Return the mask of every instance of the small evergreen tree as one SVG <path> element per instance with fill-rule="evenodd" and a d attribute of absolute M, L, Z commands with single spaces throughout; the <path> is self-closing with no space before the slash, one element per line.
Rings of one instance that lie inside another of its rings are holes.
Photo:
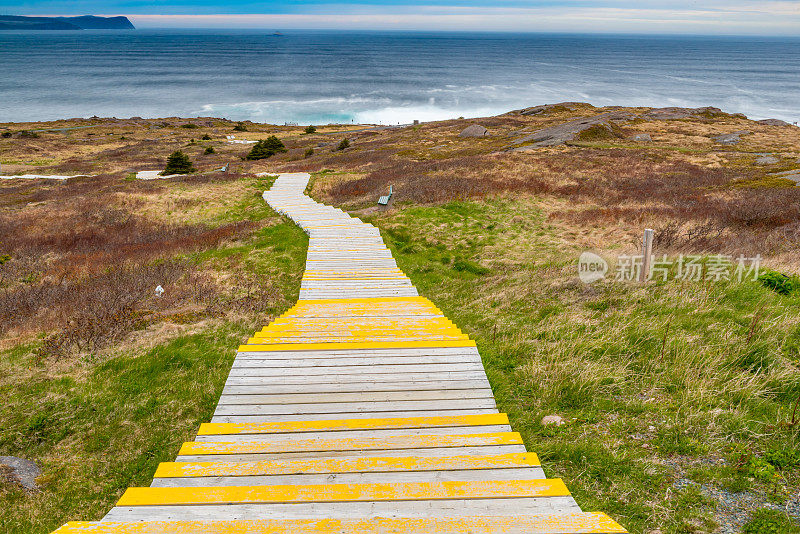
<path fill-rule="evenodd" d="M 206 148 L 204 152 L 204 155 L 207 155 L 215 153 L 215 149 L 212 147 L 210 146 Z"/>
<path fill-rule="evenodd" d="M 247 160 L 258 160 L 268 158 L 278 153 L 285 152 L 287 151 L 284 145 L 277 137 L 273 135 L 266 139 L 258 141 L 253 147 L 250 152 L 246 157 Z"/>
<path fill-rule="evenodd" d="M 338 145 L 336 150 L 341 151 L 346 149 L 350 147 L 350 143 L 348 139 L 344 138 Z"/>
<path fill-rule="evenodd" d="M 166 168 L 161 174 L 162 175 L 185 174 L 192 173 L 196 171 L 189 158 L 180 150 L 171 154 L 168 158 Z"/>
<path fill-rule="evenodd" d="M 312 134 L 316 132 L 317 130 L 316 126 L 310 125 L 304 129 L 304 133 L 307 134 Z"/>

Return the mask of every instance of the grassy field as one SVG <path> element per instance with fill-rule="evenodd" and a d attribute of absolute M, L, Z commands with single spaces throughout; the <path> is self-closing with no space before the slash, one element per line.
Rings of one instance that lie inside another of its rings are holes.
<path fill-rule="evenodd" d="M 576 259 L 589 249 L 609 258 L 636 252 L 643 228 L 655 228 L 657 254 L 762 255 L 767 268 L 792 275 L 800 266 L 800 189 L 777 172 L 800 171 L 800 136 L 796 127 L 767 125 L 712 110 L 673 120 L 649 119 L 645 108 L 595 108 L 587 104 L 564 104 L 533 115 L 516 112 L 485 119 L 444 121 L 396 129 L 332 125 L 306 135 L 301 127 L 235 123 L 220 119 L 83 119 L 48 123 L 0 124 L 0 159 L 4 174 L 92 174 L 62 182 L 17 179 L 0 181 L 0 395 L 0 454 L 34 459 L 43 469 L 39 492 L 27 492 L 0 470 L 0 532 L 45 533 L 69 519 L 98 519 L 111 507 L 126 485 L 147 484 L 158 462 L 173 458 L 179 446 L 211 413 L 236 347 L 253 329 L 287 308 L 297 297 L 306 244 L 305 234 L 268 208 L 259 195 L 272 184 L 261 172 L 312 171 L 312 195 L 376 224 L 415 285 L 477 341 L 499 404 L 543 461 L 548 475 L 564 477 L 583 508 L 606 511 L 635 533 L 798 532 L 800 481 L 800 296 L 797 279 L 775 277 L 788 288 L 783 295 L 760 282 L 666 281 L 643 285 L 609 280 L 586 286 L 577 279 Z M 623 110 L 631 118 L 585 132 L 562 146 L 538 147 L 525 139 L 533 132 L 578 118 Z M 136 171 L 163 169 L 167 155 L 180 148 L 199 170 L 189 176 L 147 182 L 134 179 Z M 245 160 L 249 146 L 227 143 L 226 134 L 255 141 L 276 134 L 288 150 L 265 160 Z M 491 135 L 479 139 L 458 137 L 474 121 L 488 127 Z M 379 212 L 374 202 L 394 186 L 394 208 Z M 715 135 L 747 130 L 736 145 L 718 144 Z M 562 426 L 542 426 L 546 414 L 563 417 Z M 154 296 L 157 284 L 167 289 L 163 297 Z M 767 153 L 776 161 L 758 162 Z"/>
<path fill-rule="evenodd" d="M 259 197 L 271 179 L 237 177 L 233 180 L 161 183 L 155 191 L 150 183 L 98 190 L 89 200 L 95 207 L 106 204 L 116 217 L 86 222 L 82 195 L 63 195 L 72 188 L 59 186 L 60 197 L 6 211 L 6 215 L 52 222 L 53 226 L 18 236 L 6 233 L 11 255 L 26 272 L 6 270 L 6 302 L 19 303 L 33 291 L 33 302 L 25 314 L 3 328 L 6 349 L 0 354 L 0 394 L 6 400 L 0 408 L 0 454 L 34 459 L 42 470 L 38 492 L 28 493 L 6 476 L 0 478 L 0 531 L 12 533 L 50 532 L 68 520 L 102 518 L 128 486 L 148 485 L 159 462 L 173 460 L 182 442 L 192 439 L 201 423 L 210 419 L 239 344 L 259 325 L 285 310 L 297 297 L 307 241 L 304 233 L 289 221 L 276 215 Z M 45 291 L 55 274 L 72 287 L 70 292 Z M 162 283 L 167 292 L 160 299 L 153 296 L 155 285 Z M 216 232 L 237 224 L 236 232 Z M 110 243 L 102 236 L 116 231 Z"/>
<path fill-rule="evenodd" d="M 770 504 L 797 514 L 800 485 L 800 422 L 794 415 L 800 394 L 798 351 L 800 344 L 800 294 L 782 296 L 756 282 L 666 282 L 642 284 L 607 281 L 585 286 L 577 278 L 577 258 L 583 248 L 547 221 L 547 213 L 559 208 L 551 202 L 530 197 L 407 207 L 366 218 L 380 227 L 398 262 L 419 289 L 477 341 L 500 409 L 509 413 L 514 429 L 522 433 L 529 449 L 540 453 L 548 477 L 564 477 L 583 509 L 605 510 L 633 532 L 712 532 L 720 524 L 739 530 L 750 508 Z M 546 427 L 540 423 L 545 415 L 560 415 L 567 424 Z M 733 510 L 717 509 L 721 495 L 735 494 Z M 783 512 L 776 512 L 785 532 L 798 532 Z"/>

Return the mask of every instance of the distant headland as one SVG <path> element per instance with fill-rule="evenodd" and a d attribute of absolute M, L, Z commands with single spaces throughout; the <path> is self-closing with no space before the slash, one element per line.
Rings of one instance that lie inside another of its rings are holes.
<path fill-rule="evenodd" d="M 104 17 L 93 16 L 59 17 L 36 17 L 22 16 L 0 15 L 0 31 L 5 30 L 88 30 L 96 29 L 113 30 L 125 30 L 136 29 L 126 16 Z"/>

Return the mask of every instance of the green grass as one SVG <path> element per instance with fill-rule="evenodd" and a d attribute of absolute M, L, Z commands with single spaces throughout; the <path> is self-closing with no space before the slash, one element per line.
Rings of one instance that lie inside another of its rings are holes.
<path fill-rule="evenodd" d="M 47 364 L 38 364 L 28 350 L 8 351 L 1 356 L 3 380 L 0 390 L 5 402 L 0 407 L 0 448 L 3 454 L 35 459 L 42 469 L 41 492 L 30 494 L 10 485 L 0 488 L 0 532 L 49 532 L 69 520 L 97 520 L 107 512 L 128 486 L 148 486 L 158 463 L 173 460 L 182 442 L 192 439 L 200 423 L 210 419 L 238 344 L 250 332 L 242 325 L 230 324 L 204 333 L 184 336 L 140 354 L 121 354 L 100 363 L 79 362 L 64 369 L 53 369 Z M 24 379 L 10 380 L 12 374 L 18 375 L 20 369 L 26 370 Z"/>
<path fill-rule="evenodd" d="M 715 503 L 692 488 L 679 490 L 672 486 L 678 478 L 691 477 L 726 489 L 747 490 L 776 503 L 800 491 L 800 471 L 796 462 L 770 462 L 769 458 L 800 456 L 799 426 L 790 426 L 791 412 L 800 392 L 800 297 L 779 295 L 758 283 L 667 282 L 642 285 L 607 282 L 588 287 L 577 281 L 577 258 L 582 250 L 548 224 L 534 200 L 458 202 L 432 207 L 409 207 L 372 216 L 401 266 L 419 289 L 477 342 L 500 409 L 509 413 L 514 429 L 521 432 L 529 449 L 540 454 L 548 477 L 563 477 L 584 510 L 605 510 L 634 533 L 659 528 L 665 533 L 713 532 Z M 569 422 L 561 427 L 541 426 L 543 415 L 559 414 Z"/>
<path fill-rule="evenodd" d="M 28 493 L 0 477 L 0 532 L 19 533 L 47 533 L 69 520 L 98 520 L 110 509 L 128 486 L 149 486 L 158 462 L 173 461 L 182 442 L 193 439 L 201 423 L 211 418 L 238 346 L 261 324 L 288 308 L 297 299 L 308 237 L 288 219 L 276 215 L 261 198 L 261 193 L 271 185 L 271 179 L 252 179 L 253 194 L 228 209 L 216 222 L 251 220 L 260 228 L 240 241 L 185 255 L 205 271 L 217 271 L 221 277 L 236 276 L 240 292 L 259 291 L 266 285 L 268 293 L 258 308 L 244 308 L 232 315 L 190 327 L 192 333 L 179 336 L 150 348 L 114 348 L 100 355 L 83 355 L 71 360 L 39 360 L 35 355 L 38 341 L 26 343 L 0 353 L 0 393 L 5 401 L 0 407 L 0 454 L 24 457 L 38 463 L 42 469 L 41 492 Z M 222 299 L 242 299 L 248 295 L 224 295 Z M 241 281 L 252 280 L 252 286 Z"/>

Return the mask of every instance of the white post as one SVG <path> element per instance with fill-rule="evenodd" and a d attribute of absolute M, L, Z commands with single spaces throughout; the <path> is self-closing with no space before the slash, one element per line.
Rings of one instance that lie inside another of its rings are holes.
<path fill-rule="evenodd" d="M 649 275 L 651 268 L 652 257 L 653 239 L 654 231 L 651 229 L 645 229 L 644 232 L 642 250 L 643 256 L 643 260 L 640 275 L 640 282 L 645 282 L 649 279 Z"/>

